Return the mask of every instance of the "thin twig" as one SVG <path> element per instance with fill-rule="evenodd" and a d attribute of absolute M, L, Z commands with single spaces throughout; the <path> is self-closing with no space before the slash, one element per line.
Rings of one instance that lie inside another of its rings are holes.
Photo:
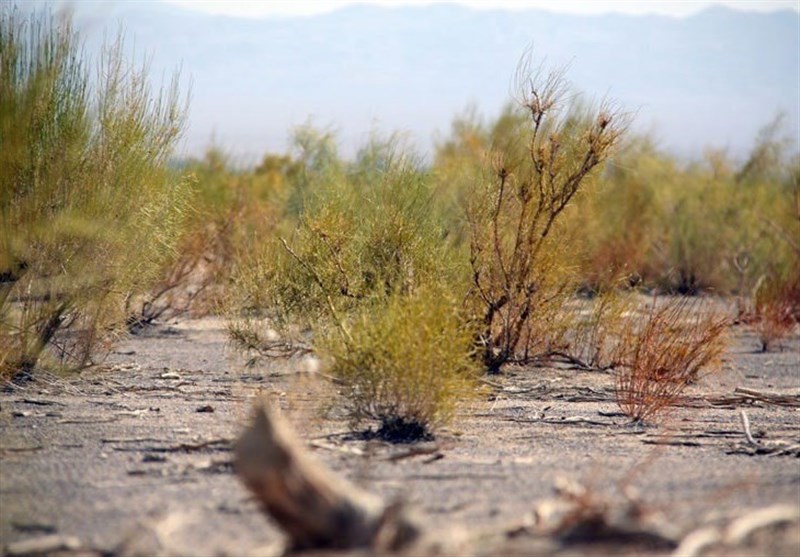
<path fill-rule="evenodd" d="M 740 409 L 740 416 L 745 436 L 748 442 L 752 445 L 756 447 L 760 447 L 760 445 L 753 437 L 750 430 L 750 426 L 749 419 L 744 409 Z"/>

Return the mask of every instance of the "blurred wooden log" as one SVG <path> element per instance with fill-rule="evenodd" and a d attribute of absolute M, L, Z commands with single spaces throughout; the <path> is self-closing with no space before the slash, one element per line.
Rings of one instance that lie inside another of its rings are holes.
<path fill-rule="evenodd" d="M 351 485 L 343 479 L 336 477 L 314 461 L 283 419 L 271 409 L 267 400 L 261 399 L 256 403 L 253 422 L 236 443 L 236 471 L 240 478 L 255 496 L 265 511 L 278 525 L 289 538 L 289 550 L 370 548 L 379 551 L 397 551 L 408 547 L 419 538 L 421 530 L 402 504 L 386 505 L 378 498 Z"/>

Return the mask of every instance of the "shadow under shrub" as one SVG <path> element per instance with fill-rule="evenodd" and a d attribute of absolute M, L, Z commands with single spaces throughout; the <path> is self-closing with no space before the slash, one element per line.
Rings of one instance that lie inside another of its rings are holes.
<path fill-rule="evenodd" d="M 23 14 L 6 4 L 0 10 L 0 276 L 0 377 L 26 376 L 47 356 L 48 364 L 70 369 L 88 364 L 96 351 L 125 328 L 127 300 L 150 287 L 163 263 L 171 257 L 190 192 L 189 184 L 167 167 L 168 158 L 184 124 L 185 111 L 179 98 L 177 80 L 164 90 L 153 94 L 146 78 L 146 66 L 136 70 L 127 63 L 120 40 L 105 50 L 96 81 L 81 55 L 80 40 L 68 20 L 58 21 L 43 11 Z"/>

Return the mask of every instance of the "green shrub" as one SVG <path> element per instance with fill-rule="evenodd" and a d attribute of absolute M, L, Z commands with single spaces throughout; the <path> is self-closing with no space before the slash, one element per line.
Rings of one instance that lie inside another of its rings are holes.
<path fill-rule="evenodd" d="M 614 281 L 617 275 L 634 276 L 645 286 L 676 293 L 691 294 L 712 291 L 718 294 L 737 294 L 743 298 L 750 296 L 753 289 L 764 277 L 779 277 L 791 272 L 797 257 L 791 245 L 800 232 L 796 203 L 798 158 L 790 156 L 791 143 L 783 138 L 779 119 L 761 133 L 749 157 L 739 165 L 723 151 L 708 150 L 701 160 L 683 162 L 656 148 L 648 138 L 637 138 L 627 143 L 620 156 L 601 178 L 596 194 L 578 201 L 580 218 L 571 225 L 583 231 L 587 240 L 585 258 L 580 262 L 582 279 L 591 287 Z"/>
<path fill-rule="evenodd" d="M 188 160 L 183 169 L 195 181 L 192 207 L 187 216 L 178 244 L 176 257 L 168 261 L 152 291 L 139 299 L 135 313 L 132 318 L 134 328 L 151 322 L 156 319 L 189 313 L 195 317 L 223 310 L 233 271 L 240 262 L 259 250 L 262 239 L 274 236 L 279 225 L 285 225 L 290 184 L 296 177 L 300 165 L 288 155 L 266 155 L 254 170 L 238 170 L 233 168 L 228 157 L 218 148 L 212 146 L 201 160 Z"/>
<path fill-rule="evenodd" d="M 579 218 L 572 219 L 570 226 L 577 229 L 585 241 L 583 258 L 578 259 L 580 280 L 586 290 L 593 292 L 606 290 L 610 286 L 625 286 L 619 281 L 627 279 L 634 284 L 639 280 L 653 281 L 661 270 L 654 267 L 659 256 L 653 246 L 659 246 L 661 214 L 657 190 L 671 188 L 675 169 L 674 161 L 662 159 L 652 142 L 646 138 L 636 138 L 625 142 L 615 160 L 601 176 L 593 193 L 577 200 Z"/>
<path fill-rule="evenodd" d="M 244 263 L 237 274 L 235 299 L 230 303 L 235 316 L 231 321 L 235 338 L 258 339 L 259 319 L 248 319 L 247 314 L 266 317 L 285 334 L 293 328 L 297 330 L 336 328 L 345 335 L 349 316 L 364 306 L 374 307 L 396 294 L 411 294 L 421 285 L 452 283 L 457 269 L 430 204 L 432 195 L 429 180 L 410 157 L 388 152 L 380 158 L 379 168 L 361 159 L 348 168 L 338 165 L 320 175 L 303 201 L 303 210 L 297 218 L 297 225 L 285 236 L 266 239 L 262 250 Z"/>
<path fill-rule="evenodd" d="M 55 357 L 63 367 L 81 366 L 90 361 L 93 352 L 125 325 L 127 301 L 150 288 L 165 260 L 171 258 L 191 186 L 167 167 L 168 158 L 184 124 L 184 113 L 175 79 L 166 90 L 153 94 L 146 78 L 146 68 L 136 69 L 126 63 L 120 40 L 106 50 L 101 62 L 98 81 L 93 81 L 91 67 L 82 60 L 80 42 L 69 21 L 54 21 L 52 16 L 35 12 L 24 15 L 6 4 L 0 10 L 0 220 L 0 375 L 6 377 L 29 373 L 44 354 Z"/>
<path fill-rule="evenodd" d="M 330 373 L 342 381 L 345 407 L 355 424 L 367 420 L 376 420 L 381 424 L 377 435 L 390 440 L 413 440 L 423 437 L 452 418 L 458 404 L 475 395 L 478 366 L 471 354 L 473 333 L 465 324 L 460 301 L 444 290 L 423 288 L 412 295 L 394 294 L 384 303 L 373 308 L 365 307 L 349 322 L 349 334 L 345 336 L 333 332 L 318 340 L 320 352 L 329 363 Z"/>
<path fill-rule="evenodd" d="M 779 340 L 798 329 L 800 322 L 800 253 L 798 253 L 798 262 L 794 269 L 790 270 L 789 274 L 784 276 L 771 276 L 760 282 L 755 290 L 753 303 L 754 309 L 752 318 L 755 322 L 755 328 L 761 343 L 761 350 L 765 352 L 774 347 Z"/>
<path fill-rule="evenodd" d="M 463 271 L 440 226 L 432 182 L 413 156 L 404 153 L 392 139 L 386 141 L 372 140 L 351 163 L 327 158 L 321 167 L 306 168 L 299 175 L 305 177 L 291 186 L 303 190 L 290 192 L 300 210 L 279 226 L 276 238 L 266 238 L 260 251 L 243 260 L 236 274 L 234 292 L 229 302 L 228 331 L 233 342 L 247 351 L 270 356 L 314 349 L 324 355 L 334 375 L 343 382 L 344 404 L 355 423 L 371 417 L 382 422 L 381 435 L 401 440 L 424 436 L 450 416 L 474 368 L 470 355 L 472 335 L 466 332 L 462 304 L 466 291 Z"/>

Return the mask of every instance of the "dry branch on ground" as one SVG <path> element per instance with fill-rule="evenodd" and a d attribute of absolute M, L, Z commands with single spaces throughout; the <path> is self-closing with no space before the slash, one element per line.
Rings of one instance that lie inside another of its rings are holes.
<path fill-rule="evenodd" d="M 290 429 L 271 408 L 268 402 L 262 399 L 256 404 L 253 422 L 236 443 L 236 471 L 267 513 L 280 527 L 288 537 L 288 545 L 291 550 L 367 548 L 378 551 L 393 551 L 408 547 L 420 538 L 421 528 L 401 503 L 385 505 L 379 498 L 362 491 L 330 473 L 312 460 Z"/>

